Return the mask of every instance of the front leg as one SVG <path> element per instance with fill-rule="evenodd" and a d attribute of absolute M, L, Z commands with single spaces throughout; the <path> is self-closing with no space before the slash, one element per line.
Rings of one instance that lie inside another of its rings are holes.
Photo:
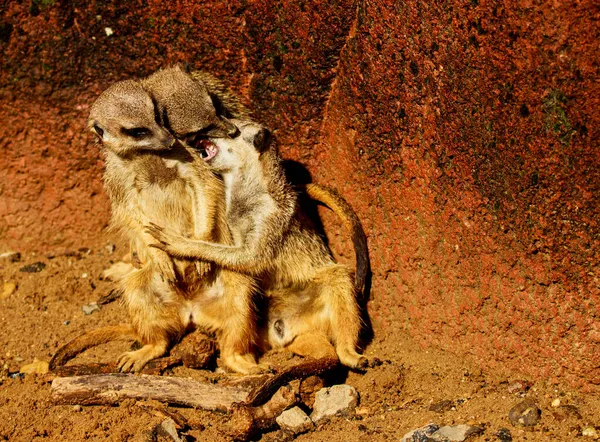
<path fill-rule="evenodd" d="M 164 251 L 170 255 L 178 258 L 199 259 L 210 261 L 215 263 L 220 266 L 233 270 L 249 274 L 258 274 L 263 273 L 266 261 L 264 258 L 268 253 L 268 249 L 251 248 L 244 246 L 232 246 L 197 240 L 191 240 L 171 231 L 168 231 L 161 227 L 154 224 L 147 225 L 145 230 L 159 242 L 149 245 Z"/>

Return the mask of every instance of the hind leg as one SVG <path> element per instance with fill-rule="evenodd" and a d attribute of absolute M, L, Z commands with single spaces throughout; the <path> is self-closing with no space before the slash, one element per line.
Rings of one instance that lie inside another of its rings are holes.
<path fill-rule="evenodd" d="M 217 331 L 222 361 L 227 367 L 235 372 L 245 374 L 253 374 L 265 371 L 266 367 L 257 364 L 254 352 L 257 340 L 256 321 L 253 299 L 256 288 L 252 278 L 233 272 L 221 269 L 213 290 L 221 291 L 220 295 L 213 302 L 203 305 L 201 309 L 201 317 L 199 325 L 211 328 Z"/>
<path fill-rule="evenodd" d="M 316 359 L 325 358 L 336 358 L 337 356 L 334 348 L 327 337 L 323 333 L 307 332 L 299 335 L 289 344 L 284 348 L 287 350 L 295 354 L 306 357 L 311 357 Z"/>
<path fill-rule="evenodd" d="M 127 372 L 131 371 L 138 372 L 151 360 L 164 355 L 167 351 L 171 342 L 183 333 L 184 327 L 179 316 L 177 300 L 177 294 L 172 286 L 162 278 L 160 273 L 154 270 L 153 266 L 146 266 L 141 269 L 133 271 L 123 279 L 123 300 L 129 313 L 133 327 L 143 345 L 141 349 L 124 353 L 119 357 L 118 364 L 120 371 Z"/>
<path fill-rule="evenodd" d="M 328 329 L 329 335 L 334 343 L 335 350 L 342 364 L 352 368 L 365 368 L 368 364 L 368 360 L 356 351 L 360 331 L 362 324 L 351 275 L 347 268 L 341 265 L 333 265 L 319 270 L 313 280 L 313 284 L 319 286 L 318 297 L 315 301 L 320 310 L 316 315 L 316 320 L 321 321 L 325 320 L 324 328 Z"/>

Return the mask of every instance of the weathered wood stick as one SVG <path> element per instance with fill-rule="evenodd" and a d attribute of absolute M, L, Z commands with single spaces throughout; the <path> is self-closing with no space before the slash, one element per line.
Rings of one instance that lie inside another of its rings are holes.
<path fill-rule="evenodd" d="M 318 359 L 306 358 L 302 362 L 284 368 L 284 369 L 268 378 L 252 392 L 247 401 L 249 405 L 260 405 L 266 401 L 282 386 L 295 379 L 304 379 L 310 376 L 321 374 L 334 368 L 339 364 L 339 359 L 326 357 Z"/>
<path fill-rule="evenodd" d="M 251 390 L 240 387 L 211 384 L 183 378 L 142 375 L 116 374 L 103 374 L 97 375 L 80 376 L 65 378 L 55 378 L 52 383 L 52 399 L 59 404 L 101 405 L 116 404 L 126 398 L 143 399 L 152 399 L 173 404 L 200 408 L 208 410 L 226 412 L 231 410 L 233 404 L 245 402 L 249 397 Z"/>
<path fill-rule="evenodd" d="M 233 413 L 227 433 L 235 440 L 245 441 L 258 432 L 269 429 L 275 425 L 277 417 L 284 411 L 289 408 L 297 402 L 297 398 L 293 390 L 290 386 L 286 385 L 278 389 L 272 397 L 263 405 L 256 407 L 250 407 L 245 405 L 235 404 L 233 407 Z"/>
<path fill-rule="evenodd" d="M 336 358 L 325 358 L 321 359 L 307 359 L 300 363 L 285 368 L 275 375 L 257 375 L 215 384 L 182 378 L 144 375 L 108 374 L 88 375 L 54 379 L 52 383 L 52 398 L 56 403 L 63 404 L 98 405 L 115 404 L 126 398 L 143 399 L 152 399 L 173 404 L 200 408 L 217 411 L 231 411 L 234 403 L 238 403 L 237 410 L 241 407 L 249 408 L 263 404 L 269 400 L 277 390 L 292 380 L 305 378 L 313 375 L 320 374 L 337 366 L 338 362 Z"/>

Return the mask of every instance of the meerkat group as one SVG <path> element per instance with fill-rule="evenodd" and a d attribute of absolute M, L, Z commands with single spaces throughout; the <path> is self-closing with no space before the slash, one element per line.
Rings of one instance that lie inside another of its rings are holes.
<path fill-rule="evenodd" d="M 124 337 L 134 338 L 142 343 L 141 349 L 127 352 L 118 359 L 121 371 L 139 371 L 149 360 L 161 356 L 192 326 L 217 333 L 223 365 L 238 373 L 257 373 L 266 368 L 255 360 L 257 353 L 280 347 L 302 356 L 317 357 L 337 355 L 342 364 L 352 368 L 365 368 L 368 360 L 356 351 L 362 324 L 357 298 L 364 288 L 369 265 L 365 234 L 352 208 L 332 189 L 309 183 L 304 190 L 312 198 L 331 207 L 351 230 L 357 263 L 354 282 L 351 270 L 335 261 L 322 239 L 302 216 L 297 194 L 285 176 L 281 159 L 267 129 L 251 120 L 249 110 L 218 79 L 204 72 L 189 73 L 178 67 L 162 69 L 146 79 L 121 81 L 104 91 L 90 109 L 89 127 L 98 139 L 106 161 L 104 181 L 112 206 L 111 226 L 126 233 L 140 264 L 121 278 L 122 297 L 132 322 L 93 330 L 70 342 L 55 355 L 51 365 L 60 365 L 87 347 Z M 267 299 L 265 311 L 257 311 L 255 298 L 259 292 Z"/>

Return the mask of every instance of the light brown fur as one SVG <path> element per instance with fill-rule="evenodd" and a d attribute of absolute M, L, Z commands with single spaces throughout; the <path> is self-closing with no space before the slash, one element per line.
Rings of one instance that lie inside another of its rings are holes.
<path fill-rule="evenodd" d="M 194 154 L 175 140 L 159 123 L 161 118 L 168 117 L 168 108 L 160 113 L 153 95 L 160 95 L 161 90 L 151 90 L 152 83 L 127 81 L 116 84 L 103 93 L 92 107 L 89 126 L 99 137 L 106 160 L 105 186 L 111 200 L 113 212 L 112 225 L 128 235 L 142 265 L 122 278 L 123 300 L 132 321 L 131 328 L 143 345 L 142 349 L 123 354 L 118 362 L 122 371 L 139 371 L 148 361 L 165 353 L 171 343 L 180 337 L 191 324 L 216 332 L 219 337 L 223 363 L 235 371 L 245 373 L 260 371 L 251 352 L 256 335 L 252 296 L 256 288 L 252 278 L 213 266 L 184 259 L 171 260 L 164 252 L 148 247 L 150 237 L 141 227 L 149 222 L 164 223 L 180 234 L 195 238 L 230 243 L 222 205 L 222 184 Z M 130 335 L 126 325 L 104 330 L 100 329 L 83 336 L 70 343 L 63 353 L 72 356 L 96 338 L 101 341 L 121 332 Z M 160 89 L 160 82 L 153 85 Z"/>
<path fill-rule="evenodd" d="M 176 232 L 153 225 L 147 229 L 159 242 L 155 246 L 178 258 L 186 257 L 206 260 L 229 269 L 258 277 L 269 301 L 267 330 L 263 334 L 266 347 L 284 347 L 298 354 L 314 357 L 332 353 L 331 340 L 335 346 L 335 351 L 343 364 L 352 367 L 365 367 L 367 359 L 356 352 L 361 321 L 350 270 L 334 261 L 322 240 L 313 229 L 300 221 L 296 195 L 285 178 L 277 150 L 267 142 L 268 135 L 263 128 L 249 121 L 232 120 L 241 131 L 241 136 L 232 140 L 212 140 L 218 147 L 218 154 L 209 161 L 210 167 L 224 178 L 227 206 L 227 222 L 232 233 L 234 245 L 223 245 L 208 241 L 188 239 Z"/>

